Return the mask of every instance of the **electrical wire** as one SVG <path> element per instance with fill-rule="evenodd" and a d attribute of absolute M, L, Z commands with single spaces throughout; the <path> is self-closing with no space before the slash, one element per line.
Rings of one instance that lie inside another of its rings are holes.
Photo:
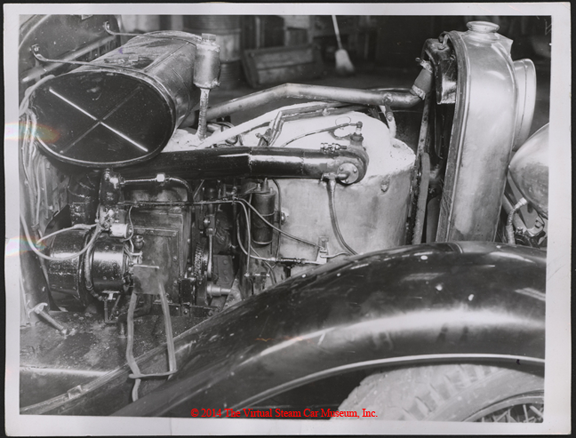
<path fill-rule="evenodd" d="M 281 190 L 278 182 L 274 179 L 270 180 L 275 184 L 277 190 L 278 210 L 277 210 L 280 216 L 278 222 L 278 228 L 281 229 L 282 221 L 282 199 Z M 280 244 L 281 233 L 277 232 L 276 250 L 275 253 L 276 258 L 280 257 L 279 256 Z"/>
<path fill-rule="evenodd" d="M 271 258 L 265 258 L 258 255 L 249 254 L 242 243 L 240 233 L 239 227 L 237 227 L 237 236 L 239 245 L 243 253 L 247 256 L 256 260 L 264 261 L 269 262 L 277 262 L 278 260 Z"/>
<path fill-rule="evenodd" d="M 239 239 L 238 237 L 238 242 L 240 246 L 245 252 L 247 256 L 246 269 L 246 275 L 249 275 L 249 270 L 250 272 L 249 265 L 250 259 L 249 255 L 251 252 L 251 232 L 250 228 L 251 226 L 250 222 L 250 218 L 247 210 L 243 203 L 240 203 L 243 209 L 245 217 L 246 223 L 247 241 L 248 251 L 245 251 L 242 246 L 240 237 Z M 237 233 L 239 233 L 239 227 L 237 227 Z"/>
<path fill-rule="evenodd" d="M 343 248 L 347 250 L 350 254 L 354 255 L 359 254 L 349 246 L 342 235 L 339 227 L 335 207 L 335 192 L 336 182 L 334 178 L 330 178 L 327 185 L 329 196 L 329 207 L 332 226 L 337 239 Z"/>
<path fill-rule="evenodd" d="M 206 180 L 202 180 L 194 193 L 192 198 L 192 202 L 195 202 L 195 199 L 197 195 L 201 189 L 205 181 Z"/>
<path fill-rule="evenodd" d="M 135 232 L 131 216 L 131 213 L 133 206 L 132 204 L 129 208 L 127 216 L 128 216 L 130 235 L 130 236 L 125 239 L 122 240 L 123 242 L 130 241 L 133 247 L 133 244 L 131 240 L 133 237 Z"/>
<path fill-rule="evenodd" d="M 313 261 L 304 259 L 288 258 L 266 258 L 259 255 L 253 255 L 252 251 L 257 252 L 252 248 L 249 255 L 248 251 L 244 247 L 241 241 L 239 231 L 239 227 L 237 227 L 237 236 L 239 245 L 243 253 L 247 256 L 256 260 L 259 260 L 264 262 L 283 263 L 311 264 L 317 265 L 321 263 Z"/>
<path fill-rule="evenodd" d="M 506 232 L 508 243 L 514 245 L 515 243 L 514 229 L 513 220 L 516 213 L 519 209 L 528 204 L 528 202 L 525 198 L 521 198 L 513 207 L 509 214 L 508 214 L 506 226 Z"/>
<path fill-rule="evenodd" d="M 343 255 L 349 255 L 349 253 L 347 252 L 341 252 L 331 255 L 324 255 L 320 254 L 319 256 L 320 258 L 329 259 L 337 257 Z"/>
<path fill-rule="evenodd" d="M 268 271 L 273 285 L 277 284 L 277 279 L 273 269 L 271 265 L 267 262 L 263 262 L 264 266 L 266 267 Z"/>
<path fill-rule="evenodd" d="M 43 259 L 51 261 L 62 261 L 71 260 L 80 256 L 89 250 L 95 242 L 101 231 L 100 227 L 98 223 L 92 237 L 86 246 L 79 252 L 69 256 L 63 257 L 54 257 L 48 256 L 42 253 L 32 242 L 29 231 L 28 227 L 22 214 L 21 213 L 20 217 L 23 228 L 24 228 L 25 238 L 28 245 L 37 256 Z"/>
<path fill-rule="evenodd" d="M 241 198 L 235 198 L 235 200 L 240 201 L 241 206 L 242 205 L 246 204 L 262 221 L 273 229 L 281 233 L 287 237 L 300 242 L 317 248 L 321 248 L 321 246 L 317 244 L 295 236 L 282 230 L 275 226 L 267 220 L 258 212 L 256 208 L 252 206 L 249 202 Z"/>
<path fill-rule="evenodd" d="M 266 219 L 247 201 L 239 197 L 235 197 L 231 200 L 209 201 L 202 201 L 194 202 L 194 204 L 216 204 L 237 203 L 241 205 L 245 208 L 244 205 L 248 206 L 262 221 L 273 229 L 281 233 L 287 237 L 305 244 L 318 248 L 322 248 L 320 245 L 295 236 L 275 226 Z"/>
<path fill-rule="evenodd" d="M 98 225 L 96 224 L 92 225 L 80 224 L 76 224 L 76 225 L 56 231 L 37 240 L 37 243 L 39 243 L 50 238 L 65 232 L 73 230 L 80 229 L 88 230 L 96 227 Z"/>
<path fill-rule="evenodd" d="M 313 135 L 319 133 L 330 131 L 349 126 L 356 126 L 356 123 L 349 122 L 351 123 L 345 123 L 332 126 L 305 133 L 291 139 L 285 143 L 280 146 L 278 146 L 282 148 L 293 142 L 308 136 Z"/>

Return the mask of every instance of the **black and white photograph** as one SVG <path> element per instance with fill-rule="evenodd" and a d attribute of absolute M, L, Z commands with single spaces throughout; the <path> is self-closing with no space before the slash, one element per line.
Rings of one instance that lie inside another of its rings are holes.
<path fill-rule="evenodd" d="M 570 3 L 334 4 L 187 4 L 25 4 L 4 6 L 6 273 L 6 435 L 290 434 L 517 433 L 570 433 L 571 98 Z"/>

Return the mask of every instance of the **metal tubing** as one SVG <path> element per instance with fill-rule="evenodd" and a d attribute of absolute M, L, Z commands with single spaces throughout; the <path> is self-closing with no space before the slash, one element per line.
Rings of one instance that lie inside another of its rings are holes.
<path fill-rule="evenodd" d="M 145 167 L 128 167 L 122 170 L 122 177 L 144 177 L 164 172 L 184 178 L 207 178 L 253 176 L 276 177 L 288 178 L 293 177 L 319 179 L 327 172 L 341 173 L 337 171 L 343 164 L 348 163 L 356 167 L 358 171 L 358 182 L 364 177 L 368 163 L 368 156 L 362 148 L 350 148 L 331 154 L 327 154 L 321 151 L 293 148 L 225 147 L 186 151 L 168 152 L 160 154 Z"/>
<path fill-rule="evenodd" d="M 61 59 L 55 60 L 45 58 L 40 55 L 37 51 L 33 51 L 33 55 L 40 60 L 40 57 L 44 58 L 44 62 L 50 62 L 53 64 L 45 65 L 41 65 L 28 71 L 27 75 L 22 79 L 22 83 L 25 84 L 39 79 L 44 75 L 53 71 L 61 67 L 62 63 L 83 64 L 90 64 L 86 62 L 76 62 L 75 60 L 95 50 L 105 46 L 117 38 L 114 36 L 110 36 L 90 44 L 76 51 L 74 51 Z"/>
<path fill-rule="evenodd" d="M 376 105 L 387 105 L 394 109 L 402 109 L 411 108 L 422 100 L 408 89 L 402 90 L 363 90 L 347 88 L 321 86 L 287 83 L 226 102 L 209 108 L 207 114 L 207 119 L 211 120 L 226 116 L 237 112 L 255 108 L 276 100 L 285 98 L 338 101 L 357 104 Z"/>
<path fill-rule="evenodd" d="M 198 133 L 197 131 L 198 136 L 201 140 L 206 137 L 207 127 L 207 119 L 206 114 L 208 106 L 209 100 L 209 94 L 210 90 L 206 88 L 201 88 L 200 103 L 199 114 Z"/>
<path fill-rule="evenodd" d="M 428 195 L 428 191 L 430 179 L 430 159 L 428 154 L 424 152 L 421 157 L 421 165 L 420 167 L 421 173 L 417 204 L 416 216 L 412 241 L 413 245 L 422 243 L 422 238 Z"/>
<path fill-rule="evenodd" d="M 189 183 L 185 180 L 181 178 L 169 176 L 165 175 L 163 182 L 157 176 L 154 178 L 128 179 L 122 181 L 122 186 L 131 185 L 135 185 L 149 183 L 153 183 L 162 184 L 165 182 L 173 182 L 181 184 L 187 190 L 188 194 L 188 200 L 192 200 L 193 194 L 192 188 Z"/>

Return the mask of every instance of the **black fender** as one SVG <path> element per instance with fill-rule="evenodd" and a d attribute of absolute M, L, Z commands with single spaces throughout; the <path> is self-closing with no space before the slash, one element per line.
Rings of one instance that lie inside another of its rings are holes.
<path fill-rule="evenodd" d="M 176 338 L 179 371 L 165 383 L 141 387 L 142 398 L 128 405 L 130 386 L 127 366 L 91 392 L 45 409 L 44 413 L 81 414 L 107 413 L 122 416 L 189 416 L 191 408 L 243 408 L 293 387 L 354 369 L 436 361 L 492 361 L 531 367 L 544 366 L 546 261 L 544 251 L 495 243 L 463 242 L 410 246 L 355 256 L 308 271 L 207 320 Z M 138 359 L 144 373 L 164 371 L 166 348 L 158 348 Z"/>

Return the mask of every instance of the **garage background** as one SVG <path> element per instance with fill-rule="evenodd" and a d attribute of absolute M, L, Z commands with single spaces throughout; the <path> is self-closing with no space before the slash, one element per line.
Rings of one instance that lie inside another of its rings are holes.
<path fill-rule="evenodd" d="M 215 34 L 221 47 L 221 85 L 210 94 L 212 104 L 252 93 L 257 90 L 288 82 L 356 88 L 410 87 L 420 68 L 416 62 L 426 39 L 438 37 L 443 31 L 467 31 L 466 22 L 478 20 L 494 22 L 500 26 L 499 33 L 513 40 L 512 59 L 530 58 L 537 66 L 537 98 L 532 133 L 549 121 L 551 18 L 546 16 L 337 16 L 342 43 L 355 68 L 355 75 L 340 78 L 335 71 L 335 53 L 338 47 L 331 15 L 121 15 L 120 19 L 125 32 L 139 33 L 160 30 L 180 30 L 196 34 L 207 33 Z M 233 123 L 240 123 L 266 111 L 285 105 L 286 101 L 278 101 L 261 108 L 236 115 Z"/>

